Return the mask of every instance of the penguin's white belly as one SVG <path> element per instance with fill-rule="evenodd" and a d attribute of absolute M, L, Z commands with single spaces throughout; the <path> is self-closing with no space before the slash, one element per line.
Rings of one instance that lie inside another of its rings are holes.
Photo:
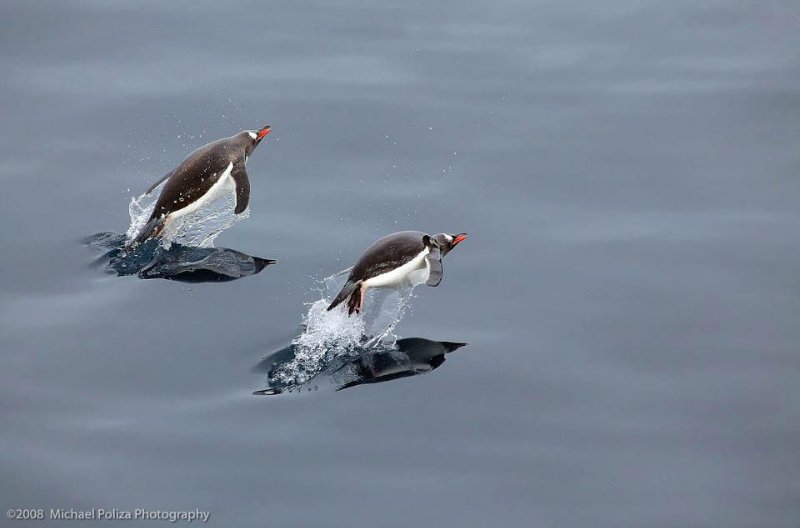
<path fill-rule="evenodd" d="M 395 288 L 405 286 L 414 286 L 427 282 L 430 272 L 429 266 L 426 257 L 429 253 L 429 248 L 425 248 L 420 254 L 410 261 L 403 265 L 390 271 L 366 280 L 363 284 L 369 288 Z"/>
<path fill-rule="evenodd" d="M 187 206 L 172 212 L 167 216 L 170 221 L 193 213 L 201 208 L 205 205 L 227 194 L 232 194 L 235 203 L 236 184 L 231 175 L 233 164 L 231 162 L 223 173 L 207 192 L 196 200 L 187 205 Z"/>

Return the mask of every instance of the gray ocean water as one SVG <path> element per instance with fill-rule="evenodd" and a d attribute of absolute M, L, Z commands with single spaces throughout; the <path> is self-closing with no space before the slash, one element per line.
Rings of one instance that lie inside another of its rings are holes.
<path fill-rule="evenodd" d="M 210 526 L 292 526 L 795 527 L 800 521 L 800 212 L 800 6 L 795 2 L 694 1 L 300 2 L 11 2 L 0 3 L 0 234 L 3 245 L 0 278 L 0 507 L 207 510 Z M 343 390 L 256 397 L 266 379 L 252 367 L 295 337 L 321 278 L 351 265 L 367 245 L 384 234 L 404 229 L 471 234 L 448 258 L 440 287 L 418 289 L 411 310 L 396 328 L 397 335 L 468 343 L 431 374 Z M 95 232 L 126 230 L 128 202 L 203 143 L 267 123 L 274 129 L 247 164 L 252 186 L 250 218 L 221 234 L 216 245 L 279 261 L 259 274 L 227 283 L 188 283 L 108 275 L 82 240 Z M 2 526 L 117 526 L 103 521 L 24 522 L 3 518 Z M 133 521 L 123 525 L 157 526 L 165 521 Z"/>

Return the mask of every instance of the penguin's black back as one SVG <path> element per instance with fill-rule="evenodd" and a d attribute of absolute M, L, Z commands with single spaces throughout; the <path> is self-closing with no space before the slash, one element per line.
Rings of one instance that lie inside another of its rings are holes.
<path fill-rule="evenodd" d="M 198 149 L 189 155 L 169 176 L 159 196 L 151 218 L 157 218 L 183 208 L 187 206 L 207 193 L 225 171 L 230 163 L 244 163 L 244 154 L 230 138 L 224 138 L 210 143 Z"/>
<path fill-rule="evenodd" d="M 354 266 L 349 276 L 349 281 L 366 280 L 390 271 L 403 265 L 412 260 L 424 250 L 425 246 L 424 238 L 427 234 L 417 231 L 404 231 L 389 235 L 379 240 L 369 247 Z"/>

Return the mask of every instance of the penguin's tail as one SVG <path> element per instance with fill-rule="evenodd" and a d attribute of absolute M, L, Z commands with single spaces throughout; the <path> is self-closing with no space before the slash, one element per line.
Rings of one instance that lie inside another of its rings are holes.
<path fill-rule="evenodd" d="M 158 236 L 165 227 L 165 217 L 151 217 L 151 218 L 138 234 L 126 246 L 130 248 L 135 247 L 149 239 Z"/>
<path fill-rule="evenodd" d="M 347 300 L 348 314 L 349 315 L 360 312 L 362 281 L 360 280 L 355 282 L 351 281 L 347 282 L 334 300 L 327 309 L 329 311 L 331 310 L 346 300 Z"/>

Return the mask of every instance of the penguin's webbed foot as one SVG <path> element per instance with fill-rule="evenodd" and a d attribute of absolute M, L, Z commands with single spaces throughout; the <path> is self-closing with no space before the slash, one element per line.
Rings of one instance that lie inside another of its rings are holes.
<path fill-rule="evenodd" d="M 363 308 L 364 303 L 365 299 L 366 289 L 363 285 L 360 285 L 357 290 L 351 293 L 348 299 L 348 315 L 352 315 L 353 313 L 360 314 Z"/>

